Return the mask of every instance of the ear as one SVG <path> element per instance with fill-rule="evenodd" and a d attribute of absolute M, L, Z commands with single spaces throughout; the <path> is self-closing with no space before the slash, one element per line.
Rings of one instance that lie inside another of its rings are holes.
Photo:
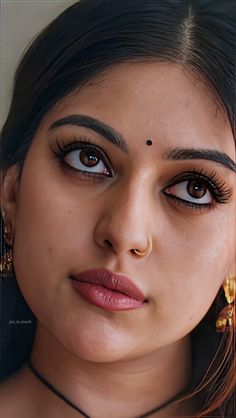
<path fill-rule="evenodd" d="M 18 164 L 15 164 L 9 168 L 4 174 L 3 172 L 3 177 L 1 181 L 1 205 L 2 213 L 4 213 L 7 220 L 11 225 L 11 226 L 14 231 L 15 225 L 17 199 L 19 184 L 19 168 Z"/>

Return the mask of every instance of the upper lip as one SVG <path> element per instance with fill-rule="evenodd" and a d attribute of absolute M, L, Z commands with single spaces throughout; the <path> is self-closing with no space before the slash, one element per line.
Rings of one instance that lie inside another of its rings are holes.
<path fill-rule="evenodd" d="M 89 270 L 70 276 L 70 277 L 79 281 L 84 282 L 90 283 L 102 286 L 107 288 L 124 294 L 139 301 L 145 302 L 145 297 L 141 290 L 135 285 L 131 279 L 126 276 L 121 274 L 117 274 L 106 269 L 97 269 Z"/>

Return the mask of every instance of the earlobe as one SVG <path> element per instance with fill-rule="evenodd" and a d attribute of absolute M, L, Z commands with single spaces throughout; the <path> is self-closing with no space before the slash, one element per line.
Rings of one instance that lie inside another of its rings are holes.
<path fill-rule="evenodd" d="M 15 164 L 9 168 L 3 175 L 1 182 L 1 209 L 3 214 L 4 212 L 6 218 L 11 225 L 14 231 L 17 200 L 19 181 L 19 168 L 18 164 Z"/>

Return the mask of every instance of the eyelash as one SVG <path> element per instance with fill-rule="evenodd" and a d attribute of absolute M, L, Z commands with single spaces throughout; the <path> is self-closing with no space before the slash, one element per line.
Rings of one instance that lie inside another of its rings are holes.
<path fill-rule="evenodd" d="M 185 172 L 175 177 L 162 191 L 165 196 L 179 205 L 193 210 L 204 211 L 211 209 L 217 204 L 223 204 L 228 203 L 232 193 L 232 191 L 221 178 L 220 179 L 215 171 L 206 171 L 203 169 L 199 170 L 194 167 L 191 171 Z M 75 136 L 70 143 L 65 144 L 63 139 L 56 138 L 56 146 L 52 150 L 59 160 L 63 167 L 70 171 L 75 172 L 80 176 L 89 178 L 94 181 L 102 181 L 106 177 L 112 177 L 113 173 L 110 167 L 111 163 L 108 157 L 102 149 L 94 144 L 88 137 L 77 137 Z M 109 166 L 110 175 L 83 171 L 73 168 L 67 163 L 65 161 L 65 157 L 69 152 L 77 150 L 82 150 L 88 146 L 96 150 L 99 154 L 101 160 L 107 168 Z M 201 181 L 206 185 L 208 190 L 212 195 L 215 202 L 200 204 L 187 201 L 165 192 L 166 189 L 188 180 L 191 181 L 197 180 Z"/>
<path fill-rule="evenodd" d="M 84 149 L 90 147 L 95 150 L 99 152 L 100 159 L 101 159 L 105 166 L 111 166 L 111 163 L 108 157 L 102 149 L 94 144 L 89 138 L 80 136 L 79 138 L 75 136 L 70 143 L 65 144 L 63 139 L 56 138 L 56 146 L 53 151 L 56 155 L 63 166 L 68 170 L 74 172 L 78 175 L 82 177 L 89 177 L 95 181 L 97 180 L 101 180 L 105 177 L 112 177 L 112 170 L 109 168 L 111 175 L 101 174 L 103 173 L 97 173 L 82 171 L 75 169 L 65 162 L 65 156 L 69 153 L 73 151 L 83 150 Z"/>
<path fill-rule="evenodd" d="M 203 211 L 213 208 L 217 204 L 224 204 L 228 203 L 232 194 L 231 188 L 227 187 L 226 183 L 218 176 L 216 172 L 212 171 L 207 171 L 204 169 L 198 169 L 194 168 L 190 171 L 182 173 L 174 178 L 165 188 L 166 189 L 174 186 L 182 182 L 187 181 L 202 181 L 206 186 L 215 201 L 210 203 L 201 204 L 185 201 L 173 195 L 163 192 L 170 200 L 175 201 L 180 205 L 184 205 L 188 208 Z"/>

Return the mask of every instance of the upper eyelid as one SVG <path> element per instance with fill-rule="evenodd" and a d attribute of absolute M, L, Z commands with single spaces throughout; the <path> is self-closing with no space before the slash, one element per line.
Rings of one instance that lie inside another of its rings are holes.
<path fill-rule="evenodd" d="M 75 137 L 70 139 L 66 144 L 63 139 L 56 139 L 57 145 L 67 153 L 71 152 L 74 150 L 69 147 L 75 145 L 75 147 L 74 151 L 78 150 L 81 148 L 90 147 L 95 149 L 99 151 L 104 156 L 106 160 L 110 161 L 110 160 L 107 154 L 101 146 L 95 143 L 94 144 L 94 140 L 91 140 L 88 136 L 84 137 Z M 58 142 L 62 141 L 62 145 Z"/>
<path fill-rule="evenodd" d="M 221 175 L 218 172 L 211 169 L 192 167 L 191 169 L 180 173 L 173 177 L 171 181 L 168 183 L 167 187 L 173 186 L 181 182 L 183 182 L 189 180 L 193 180 L 197 179 L 202 180 L 209 184 L 212 188 L 219 190 L 225 189 L 231 192 L 233 191 L 231 186 L 229 182 L 227 185 L 227 180 Z"/>
<path fill-rule="evenodd" d="M 63 126 L 70 125 L 77 126 L 89 129 L 98 134 L 106 140 L 118 148 L 125 153 L 128 154 L 128 146 L 123 137 L 120 133 L 110 126 L 99 120 L 92 117 L 88 115 L 72 115 L 74 114 L 63 117 L 63 118 L 53 122 L 53 124 L 49 127 L 49 131 L 56 128 Z"/>
<path fill-rule="evenodd" d="M 114 171 L 110 159 L 107 154 L 100 145 L 98 145 L 92 140 L 88 136 L 84 136 L 78 137 L 79 136 L 75 136 L 69 140 L 65 142 L 63 138 L 59 139 L 57 136 L 56 141 L 56 142 L 58 149 L 62 151 L 65 155 L 69 154 L 71 152 L 82 149 L 88 147 L 94 148 L 95 149 L 101 154 L 100 158 L 103 162 L 104 164 L 108 166 L 109 170 L 113 173 L 111 174 L 114 175 Z M 70 149 L 74 144 L 75 148 L 76 149 Z"/>
<path fill-rule="evenodd" d="M 218 187 L 217 186 L 217 182 L 213 177 L 212 179 L 212 175 L 206 174 L 201 170 L 198 170 L 194 169 L 192 170 L 186 171 L 179 174 L 173 177 L 171 181 L 169 182 L 169 186 L 172 186 L 184 181 L 198 179 L 206 180 L 206 182 L 208 182 L 214 186 Z M 216 179 L 222 183 L 221 185 L 225 185 L 223 178 L 221 179 Z M 214 177 L 217 175 L 216 172 Z"/>

